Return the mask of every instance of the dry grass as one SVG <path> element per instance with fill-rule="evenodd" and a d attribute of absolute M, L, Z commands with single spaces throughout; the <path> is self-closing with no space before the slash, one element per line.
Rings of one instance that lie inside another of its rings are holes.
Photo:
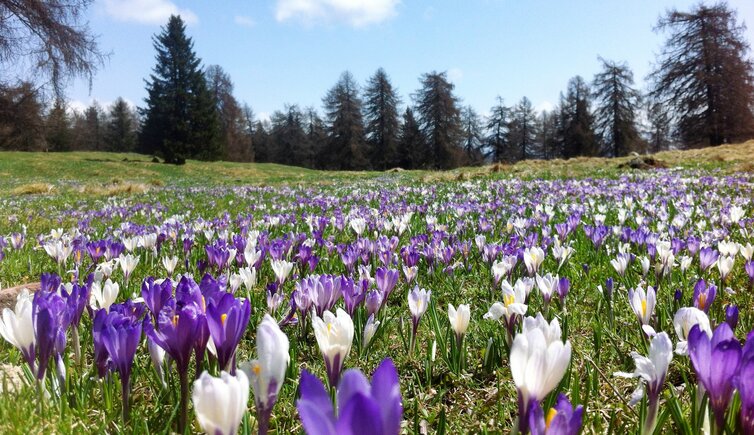
<path fill-rule="evenodd" d="M 30 184 L 26 184 L 15 187 L 11 192 L 14 195 L 31 195 L 46 194 L 51 193 L 55 186 L 47 183 L 32 183 Z"/>
<path fill-rule="evenodd" d="M 140 194 L 145 193 L 149 190 L 149 186 L 141 183 L 121 182 L 103 186 L 91 185 L 86 185 L 80 191 L 85 194 L 97 196 L 111 196 L 123 194 Z"/>

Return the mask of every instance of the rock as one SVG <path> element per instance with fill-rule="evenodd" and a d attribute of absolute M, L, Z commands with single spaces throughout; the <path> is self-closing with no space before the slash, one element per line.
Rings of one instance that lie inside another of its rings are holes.
<path fill-rule="evenodd" d="M 16 303 L 17 295 L 25 288 L 29 289 L 30 292 L 35 292 L 39 290 L 41 286 L 40 281 L 35 283 L 30 283 L 16 286 L 0 290 L 0 310 L 7 308 L 13 309 Z"/>
<path fill-rule="evenodd" d="M 667 168 L 667 165 L 663 162 L 650 156 L 634 156 L 627 162 L 621 164 L 617 167 L 622 169 L 627 168 L 642 170 L 654 169 L 659 168 Z"/>

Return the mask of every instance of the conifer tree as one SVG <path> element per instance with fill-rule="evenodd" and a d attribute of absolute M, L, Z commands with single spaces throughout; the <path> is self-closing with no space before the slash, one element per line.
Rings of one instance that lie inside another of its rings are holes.
<path fill-rule="evenodd" d="M 350 72 L 346 71 L 340 77 L 338 81 L 328 92 L 324 99 L 324 105 L 328 130 L 328 144 L 324 155 L 328 168 L 345 170 L 364 169 L 368 167 L 369 163 L 364 140 L 364 130 L 362 114 L 362 102 L 359 96 L 358 86 Z"/>
<path fill-rule="evenodd" d="M 397 147 L 399 128 L 398 112 L 396 107 L 400 104 L 400 100 L 386 73 L 381 67 L 369 80 L 364 92 L 364 105 L 365 137 L 371 156 L 372 167 L 383 170 L 396 165 L 398 157 L 397 152 Z"/>
<path fill-rule="evenodd" d="M 603 154 L 613 157 L 626 155 L 634 149 L 639 138 L 636 122 L 636 115 L 640 102 L 640 94 L 633 86 L 633 74 L 627 65 L 599 58 L 602 63 L 602 70 L 595 76 L 593 84 L 593 93 L 596 105 L 595 112 L 595 129 L 601 139 L 603 146 Z"/>
<path fill-rule="evenodd" d="M 446 72 L 423 74 L 420 80 L 423 86 L 414 95 L 420 128 L 426 142 L 428 152 L 425 161 L 429 168 L 447 169 L 457 166 L 459 158 L 462 152 L 459 147 L 462 134 L 461 122 L 458 98 L 453 93 L 454 85 L 448 81 Z"/>

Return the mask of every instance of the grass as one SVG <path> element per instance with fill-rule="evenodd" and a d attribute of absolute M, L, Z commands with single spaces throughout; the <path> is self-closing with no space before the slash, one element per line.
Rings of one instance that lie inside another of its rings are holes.
<path fill-rule="evenodd" d="M 323 172 L 270 164 L 205 163 L 189 161 L 184 167 L 151 163 L 147 157 L 133 154 L 79 153 L 51 154 L 0 153 L 0 237 L 27 228 L 27 244 L 22 250 L 8 250 L 0 265 L 0 287 L 36 281 L 42 272 L 57 271 L 57 266 L 36 244 L 35 236 L 48 234 L 52 228 L 76 228 L 93 239 L 109 237 L 120 231 L 124 222 L 151 228 L 174 216 L 189 222 L 209 222 L 237 233 L 244 222 L 268 230 L 271 238 L 287 238 L 310 229 L 301 219 L 278 225 L 267 224 L 271 215 L 284 219 L 304 213 L 336 218 L 336 209 L 372 217 L 391 217 L 406 204 L 428 205 L 426 210 L 417 212 L 398 246 L 409 244 L 412 235 L 428 234 L 425 214 L 435 214 L 454 236 L 472 243 L 467 268 L 448 275 L 440 267 L 431 272 L 423 260 L 419 274 L 422 286 L 431 289 L 437 321 L 434 325 L 428 313 L 421 321 L 416 352 L 409 356 L 403 338 L 410 322 L 405 295 L 410 287 L 401 281 L 385 311 L 380 332 L 368 354 L 354 348 L 345 365 L 371 373 L 383 357 L 393 357 L 401 377 L 405 433 L 508 433 L 517 414 L 517 398 L 508 363 L 502 327 L 481 317 L 498 297 L 499 289 L 493 289 L 490 268 L 473 246 L 480 216 L 490 218 L 495 240 L 511 240 L 507 219 L 522 209 L 531 220 L 542 214 L 532 206 L 546 191 L 554 210 L 551 223 L 562 222 L 568 216 L 558 205 L 585 206 L 593 215 L 602 203 L 608 225 L 618 224 L 618 194 L 646 199 L 653 209 L 667 207 L 671 214 L 682 195 L 667 201 L 665 187 L 677 181 L 701 208 L 710 207 L 710 222 L 725 201 L 741 201 L 752 196 L 752 179 L 750 156 L 754 155 L 754 140 L 741 145 L 660 153 L 655 157 L 683 171 L 635 171 L 617 168 L 628 159 L 579 158 L 566 161 L 534 161 L 449 171 L 353 172 Z M 571 366 L 557 389 L 585 407 L 585 433 L 637 432 L 640 409 L 626 404 L 637 383 L 612 376 L 615 371 L 632 371 L 631 351 L 646 354 L 647 344 L 626 301 L 626 289 L 639 283 L 636 263 L 626 279 L 619 279 L 614 303 L 615 325 L 607 323 L 608 302 L 596 289 L 609 277 L 618 277 L 610 264 L 618 245 L 612 237 L 608 246 L 597 250 L 581 229 L 568 239 L 577 252 L 561 269 L 549 253 L 542 270 L 568 277 L 573 285 L 565 306 L 553 302 L 550 315 L 558 317 L 574 349 Z M 176 382 L 169 376 L 170 389 L 160 389 L 143 342 L 135 363 L 132 421 L 125 425 L 119 419 L 118 375 L 99 381 L 92 370 L 91 325 L 86 315 L 81 330 L 86 364 L 76 365 L 67 351 L 68 389 L 61 399 L 40 400 L 33 387 L 26 385 L 18 390 L 0 389 L 0 433 L 130 433 L 165 432 L 175 427 Z M 302 335 L 296 328 L 287 330 L 294 356 L 271 423 L 276 433 L 300 432 L 295 406 L 298 376 L 304 367 L 323 378 L 323 363 L 310 329 Z M 471 303 L 472 323 L 466 338 L 466 369 L 457 373 L 445 362 L 441 350 L 433 362 L 431 348 L 450 334 L 445 310 L 448 304 Z M 721 292 L 711 315 L 719 321 L 724 303 L 736 303 L 742 307 L 739 338 L 754 325 L 753 300 L 740 260 L 727 284 L 738 290 L 734 295 Z M 655 328 L 673 335 L 673 289 L 683 288 L 687 305 L 696 275 L 675 270 L 661 285 Z M 260 271 L 260 284 L 250 293 L 254 314 L 239 350 L 239 362 L 254 357 L 255 329 L 266 309 L 265 284 L 274 278 L 267 261 Z M 691 375 L 688 359 L 674 358 L 666 385 L 665 403 L 672 402 L 669 390 L 681 396 L 678 407 L 689 414 L 688 379 Z M 163 274 L 158 258 L 140 249 L 140 263 L 129 287 L 121 290 L 121 299 L 139 291 L 142 276 Z M 559 189 L 578 188 L 572 178 L 584 178 L 588 186 L 608 186 L 608 193 L 590 192 L 586 198 L 559 194 Z M 329 254 L 320 246 L 321 261 L 317 271 L 339 274 L 347 272 L 336 252 Z M 4 341 L 0 345 L 0 366 L 22 367 L 21 354 Z M 343 232 L 328 226 L 323 236 L 336 244 L 357 241 L 346 222 Z M 197 274 L 196 261 L 205 258 L 203 246 L 208 241 L 199 229 L 187 271 Z M 457 206 L 464 203 L 492 202 L 494 198 L 501 203 L 469 215 Z M 18 370 L 0 369 L 0 383 L 18 381 Z M 676 433 L 679 427 L 666 413 L 662 433 Z M 254 431 L 253 401 L 241 434 Z M 182 255 L 180 245 L 167 242 L 164 253 Z M 529 315 L 543 308 L 538 295 L 532 298 Z M 657 180 L 654 190 L 641 191 L 645 179 Z M 752 237 L 731 232 L 732 239 L 744 242 Z M 113 278 L 123 284 L 122 274 L 117 269 Z M 286 295 L 294 289 L 292 280 L 285 285 Z M 459 220 L 467 223 L 462 229 L 452 226 Z M 749 218 L 754 212 L 750 202 L 746 203 Z M 200 430 L 195 420 L 191 430 Z"/>

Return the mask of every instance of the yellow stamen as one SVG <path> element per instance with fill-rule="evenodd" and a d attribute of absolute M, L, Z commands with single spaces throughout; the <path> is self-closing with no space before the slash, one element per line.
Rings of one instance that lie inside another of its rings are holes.
<path fill-rule="evenodd" d="M 206 302 L 204 296 L 201 297 L 202 305 L 202 311 L 205 312 L 206 312 Z"/>
<path fill-rule="evenodd" d="M 642 313 L 642 317 L 646 317 L 647 303 L 646 299 L 642 299 L 641 302 Z"/>
<path fill-rule="evenodd" d="M 332 325 L 333 324 L 329 323 L 327 325 L 327 329 L 328 333 L 331 333 Z"/>
<path fill-rule="evenodd" d="M 179 315 L 174 315 L 172 321 L 173 326 L 176 328 L 179 320 Z"/>
<path fill-rule="evenodd" d="M 222 314 L 220 319 L 221 321 L 221 325 L 225 325 L 224 324 L 227 318 L 227 314 Z"/>
<path fill-rule="evenodd" d="M 419 301 L 418 299 L 416 303 L 417 307 L 417 310 L 421 310 L 421 308 L 422 302 L 420 298 Z"/>
<path fill-rule="evenodd" d="M 553 419 L 554 419 L 558 412 L 555 408 L 550 408 L 548 412 L 545 420 L 546 428 L 549 429 Z"/>
<path fill-rule="evenodd" d="M 706 305 L 706 295 L 703 293 L 702 292 L 699 296 L 699 303 L 698 301 L 699 307 L 697 307 L 701 310 L 704 310 Z"/>
<path fill-rule="evenodd" d="M 503 301 L 506 307 L 507 307 L 515 302 L 515 298 L 514 295 L 509 294 L 505 294 L 503 298 Z"/>
<path fill-rule="evenodd" d="M 257 363 L 255 363 L 252 369 L 253 373 L 258 376 L 260 374 L 261 370 L 261 366 Z"/>

